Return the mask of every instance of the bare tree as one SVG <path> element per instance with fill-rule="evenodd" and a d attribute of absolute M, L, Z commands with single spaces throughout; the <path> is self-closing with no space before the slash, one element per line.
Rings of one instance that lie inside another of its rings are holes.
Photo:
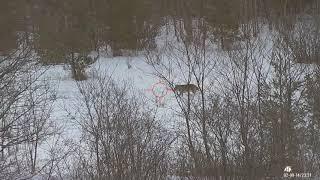
<path fill-rule="evenodd" d="M 81 157 L 78 162 L 75 162 L 76 169 L 75 179 L 79 178 L 92 179 L 165 179 L 169 170 L 169 152 L 172 142 L 176 139 L 163 126 L 159 121 L 155 119 L 155 112 L 143 105 L 143 102 L 139 100 L 133 89 L 126 84 L 122 85 L 115 84 L 110 76 L 104 75 L 97 79 L 77 84 L 81 94 L 79 101 L 79 122 L 82 128 L 84 144 L 83 145 L 87 149 L 83 151 L 79 151 Z"/>
<path fill-rule="evenodd" d="M 51 129 L 52 125 L 49 120 L 52 104 L 55 99 L 54 92 L 49 85 L 42 80 L 42 76 L 46 69 L 41 69 L 36 58 L 29 47 L 21 43 L 21 47 L 6 56 L 0 57 L 0 100 L 0 116 L 1 124 L 0 128 L 1 146 L 1 161 L 0 176 L 4 179 L 8 179 L 18 177 L 23 174 L 37 174 L 38 148 L 41 142 L 51 135 Z"/>
<path fill-rule="evenodd" d="M 175 91 L 175 97 L 180 108 L 180 113 L 184 119 L 185 123 L 185 132 L 187 140 L 187 145 L 190 155 L 193 160 L 192 170 L 194 175 L 197 173 L 202 174 L 211 173 L 213 159 L 209 140 L 208 123 L 207 104 L 208 87 L 209 83 L 208 81 L 216 66 L 216 58 L 212 58 L 216 55 L 211 50 L 211 43 L 206 23 L 203 18 L 195 18 L 184 23 L 177 21 L 180 25 L 175 27 L 175 33 L 177 41 L 167 42 L 166 46 L 162 49 L 161 48 L 156 52 L 148 52 L 147 57 L 148 63 L 152 66 L 155 71 L 155 75 L 167 83 L 167 85 L 173 89 L 184 88 L 183 91 L 185 94 L 180 91 Z M 187 88 L 194 84 L 195 84 L 197 88 Z M 163 55 L 170 58 L 164 60 Z M 199 135 L 200 135 L 200 139 L 193 139 Z M 201 138 L 202 143 L 198 144 L 198 143 Z M 200 166 L 208 166 L 206 167 L 200 168 Z"/>

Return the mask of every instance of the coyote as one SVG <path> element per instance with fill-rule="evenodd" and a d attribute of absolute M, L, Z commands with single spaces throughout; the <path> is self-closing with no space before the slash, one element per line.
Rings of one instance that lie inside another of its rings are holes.
<path fill-rule="evenodd" d="M 180 95 L 186 92 L 192 92 L 193 94 L 197 93 L 195 92 L 199 90 L 199 89 L 196 85 L 192 84 L 187 84 L 183 85 L 176 85 L 174 89 L 174 91 L 178 93 L 178 95 Z"/>

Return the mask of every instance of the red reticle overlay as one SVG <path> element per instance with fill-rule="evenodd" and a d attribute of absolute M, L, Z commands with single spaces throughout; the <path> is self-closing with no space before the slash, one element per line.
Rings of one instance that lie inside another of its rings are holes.
<path fill-rule="evenodd" d="M 163 103 L 164 98 L 168 95 L 174 91 L 164 83 L 165 82 L 160 81 L 154 84 L 148 89 L 147 90 L 147 91 L 152 93 L 156 98 L 157 103 Z"/>

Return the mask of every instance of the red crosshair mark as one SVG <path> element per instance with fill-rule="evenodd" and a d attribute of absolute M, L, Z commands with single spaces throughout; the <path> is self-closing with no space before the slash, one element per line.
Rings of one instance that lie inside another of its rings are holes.
<path fill-rule="evenodd" d="M 147 89 L 147 91 L 152 92 L 152 93 L 156 98 L 157 103 L 163 104 L 162 103 L 163 99 L 164 101 L 165 96 L 166 96 L 171 92 L 173 92 L 173 90 L 167 86 L 164 82 L 160 81 L 152 85 L 150 89 Z"/>

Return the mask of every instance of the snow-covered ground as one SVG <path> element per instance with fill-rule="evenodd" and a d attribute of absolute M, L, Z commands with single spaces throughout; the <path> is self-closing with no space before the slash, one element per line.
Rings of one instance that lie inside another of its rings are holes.
<path fill-rule="evenodd" d="M 168 91 L 162 100 L 163 104 L 159 105 L 155 94 L 160 93 L 156 86 L 160 84 L 160 91 L 163 90 L 164 83 L 155 75 L 155 69 L 147 63 L 144 53 L 139 53 L 135 56 L 110 57 L 106 54 L 100 54 L 100 58 L 92 65 L 87 69 L 88 81 L 95 79 L 99 75 L 103 76 L 104 75 L 111 76 L 116 82 L 126 82 L 133 86 L 133 89 L 139 94 L 143 95 L 147 100 L 147 105 L 153 108 L 157 109 L 157 117 L 169 128 L 173 128 L 178 125 L 172 120 L 176 109 L 178 106 L 176 100 L 172 91 Z M 45 76 L 49 78 L 52 85 L 56 88 L 57 94 L 57 99 L 54 105 L 51 117 L 54 122 L 63 128 L 62 141 L 71 141 L 75 143 L 79 142 L 81 138 L 81 130 L 80 126 L 77 122 L 77 101 L 80 95 L 77 85 L 77 82 L 73 80 L 70 69 L 66 69 L 64 65 L 57 65 L 52 67 L 46 72 Z M 178 47 L 180 45 L 175 41 L 173 36 L 164 35 L 157 38 L 158 51 L 164 60 L 164 63 L 170 63 L 170 58 L 174 58 L 183 56 L 178 49 L 167 49 L 173 44 Z M 265 49 L 264 53 L 270 53 L 272 48 L 272 39 L 268 39 L 268 33 L 267 30 L 261 33 L 261 38 L 256 42 L 264 41 L 264 44 L 260 44 L 261 48 Z M 207 57 L 216 59 L 223 62 L 225 57 L 225 53 L 217 51 L 214 47 L 214 50 L 207 54 Z M 185 81 L 184 77 L 178 77 L 182 75 L 181 71 L 173 72 L 173 81 L 176 83 L 184 83 Z M 227 75 L 230 70 L 227 68 L 229 64 L 219 64 L 220 66 L 215 69 L 216 71 L 223 72 Z M 256 62 L 263 67 L 262 72 L 266 74 L 268 73 L 270 67 L 264 65 L 270 63 L 261 59 L 261 62 Z M 46 153 L 54 143 L 55 139 L 54 138 L 43 145 L 42 150 Z M 208 79 L 223 84 L 223 82 L 218 82 L 219 77 L 217 73 L 215 78 Z M 257 53 L 253 53 L 254 58 L 264 57 L 263 55 Z M 210 87 L 212 88 L 219 89 L 220 84 L 217 84 L 217 87 Z M 214 84 L 208 84 L 208 88 Z M 163 29 L 164 34 L 167 29 Z M 178 179 L 173 177 L 172 177 L 172 179 Z"/>
<path fill-rule="evenodd" d="M 136 93 L 146 97 L 148 105 L 152 108 L 158 108 L 159 117 L 164 115 L 168 116 L 173 106 L 175 99 L 172 91 L 168 91 L 166 96 L 163 99 L 164 104 L 160 105 L 157 101 L 157 98 L 154 94 L 152 88 L 161 81 L 154 75 L 152 67 L 145 63 L 145 56 L 127 57 L 110 57 L 102 55 L 91 67 L 87 69 L 88 81 L 95 79 L 97 75 L 104 76 L 104 75 L 111 76 L 116 82 L 125 82 L 132 86 Z M 75 119 L 77 113 L 76 104 L 80 94 L 77 86 L 77 82 L 71 77 L 71 71 L 62 65 L 57 65 L 51 67 L 46 73 L 45 75 L 51 82 L 57 92 L 57 99 L 55 102 L 51 117 L 56 123 L 64 127 L 63 139 L 72 139 L 77 142 L 81 136 L 81 130 Z M 128 67 L 128 59 L 130 62 L 131 68 Z M 160 91 L 155 93 L 161 93 Z"/>
<path fill-rule="evenodd" d="M 130 84 L 137 93 L 144 96 L 147 100 L 147 105 L 153 108 L 157 109 L 157 116 L 168 129 L 173 128 L 177 125 L 172 118 L 178 106 L 176 100 L 172 91 L 168 90 L 166 95 L 161 100 L 161 105 L 157 101 L 160 99 L 154 94 L 161 94 L 165 84 L 156 75 L 155 69 L 148 63 L 144 52 L 140 52 L 133 55 L 129 53 L 121 57 L 113 57 L 108 55 L 108 53 L 100 53 L 99 59 L 87 69 L 88 81 L 104 75 L 111 76 L 116 82 L 126 82 Z M 64 65 L 57 65 L 49 67 L 45 75 L 51 82 L 52 86 L 56 89 L 57 95 L 57 99 L 54 104 L 51 117 L 56 124 L 63 128 L 61 137 L 62 141 L 72 141 L 76 143 L 80 141 L 81 133 L 81 129 L 77 121 L 77 101 L 80 96 L 76 81 L 71 77 L 71 70 Z M 184 45 L 177 41 L 173 33 L 167 33 L 174 31 L 172 26 L 168 25 L 163 27 L 158 37 L 156 38 L 157 50 L 155 54 L 159 56 L 164 64 L 170 66 L 173 70 L 171 80 L 177 84 L 187 82 L 183 74 L 184 67 L 174 67 L 178 64 L 170 64 L 173 59 L 186 56 L 183 50 Z M 225 53 L 217 50 L 217 45 L 208 47 L 208 52 L 206 56 L 210 61 L 212 58 L 222 62 Z M 44 152 L 48 152 L 48 150 L 54 143 L 56 139 L 50 140 L 42 147 Z M 164 73 L 168 73 L 166 69 L 162 69 Z M 92 56 L 97 56 L 93 51 Z M 207 84 L 207 88 L 213 84 Z"/>

